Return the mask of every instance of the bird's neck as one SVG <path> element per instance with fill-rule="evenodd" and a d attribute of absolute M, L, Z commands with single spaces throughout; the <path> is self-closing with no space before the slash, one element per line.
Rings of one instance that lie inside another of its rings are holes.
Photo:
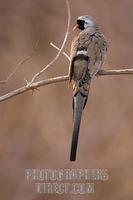
<path fill-rule="evenodd" d="M 89 32 L 91 34 L 96 33 L 94 32 L 100 31 L 99 27 L 97 26 L 95 27 L 89 27 L 84 30 L 85 31 Z"/>

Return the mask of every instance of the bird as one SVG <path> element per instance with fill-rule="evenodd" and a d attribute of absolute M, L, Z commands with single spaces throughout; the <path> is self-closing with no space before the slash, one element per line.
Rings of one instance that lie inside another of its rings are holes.
<path fill-rule="evenodd" d="M 88 97 L 90 86 L 91 81 L 92 79 L 98 72 L 101 68 L 105 60 L 108 46 L 108 43 L 105 37 L 102 33 L 98 24 L 94 17 L 88 15 L 84 15 L 77 18 L 77 22 L 75 27 L 74 28 L 74 29 L 78 28 L 80 31 L 78 35 L 73 39 L 71 46 L 70 56 L 69 75 L 69 83 L 72 83 L 73 97 L 73 126 L 72 141 L 71 146 L 70 161 L 74 161 L 76 160 L 76 156 L 78 141 L 81 118 L 83 109 L 85 108 Z"/>

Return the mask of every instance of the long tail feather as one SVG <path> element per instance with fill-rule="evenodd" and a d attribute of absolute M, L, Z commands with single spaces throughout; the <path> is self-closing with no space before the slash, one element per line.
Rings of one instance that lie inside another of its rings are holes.
<path fill-rule="evenodd" d="M 79 91 L 74 98 L 73 100 L 74 102 L 74 125 L 72 139 L 71 150 L 70 159 L 71 161 L 75 161 L 76 159 L 77 146 L 78 142 L 79 132 L 81 120 L 82 112 L 86 101 L 86 97 L 82 96 L 82 95 Z"/>

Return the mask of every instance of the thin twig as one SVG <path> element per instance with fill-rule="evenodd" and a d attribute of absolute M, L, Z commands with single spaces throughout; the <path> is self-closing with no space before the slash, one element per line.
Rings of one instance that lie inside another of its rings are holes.
<path fill-rule="evenodd" d="M 56 46 L 56 45 L 51 42 L 50 45 L 56 49 L 56 50 L 60 51 L 60 48 Z M 70 62 L 70 58 L 67 53 L 63 51 L 62 53 Z"/>
<path fill-rule="evenodd" d="M 35 80 L 37 77 L 38 77 L 47 69 L 52 65 L 53 65 L 54 62 L 58 59 L 62 52 L 66 43 L 69 33 L 70 23 L 71 18 L 70 7 L 69 2 L 70 1 L 66 0 L 67 10 L 68 14 L 67 27 L 64 39 L 62 44 L 60 50 L 52 61 L 44 67 L 43 68 L 43 69 L 34 75 L 31 81 L 28 85 L 32 84 Z"/>
<path fill-rule="evenodd" d="M 17 64 L 14 68 L 12 72 L 9 74 L 5 80 L 1 80 L 0 83 L 0 84 L 4 84 L 8 82 L 13 76 L 21 65 L 22 65 L 30 59 L 34 53 L 38 45 L 39 41 L 38 40 L 35 44 L 35 46 L 34 46 L 32 51 L 31 51 L 30 55 L 29 55 L 20 61 L 19 60 L 19 64 L 18 62 Z"/>
<path fill-rule="evenodd" d="M 32 84 L 25 86 L 22 87 L 12 91 L 0 97 L 0 102 L 7 100 L 18 95 L 30 90 L 37 89 L 39 87 L 44 86 L 50 84 L 66 81 L 70 78 L 69 77 L 68 75 L 63 75 L 65 76 L 62 76 L 51 78 L 44 80 L 32 83 Z M 114 75 L 129 74 L 129 75 L 133 74 L 133 69 L 121 69 L 117 70 L 100 70 L 98 73 L 99 76 L 110 75 Z"/>

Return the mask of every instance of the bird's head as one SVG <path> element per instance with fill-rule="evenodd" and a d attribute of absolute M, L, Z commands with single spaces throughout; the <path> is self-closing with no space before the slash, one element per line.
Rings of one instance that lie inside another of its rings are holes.
<path fill-rule="evenodd" d="M 83 30 L 87 28 L 97 28 L 97 26 L 98 26 L 96 21 L 92 16 L 84 15 L 86 16 L 81 16 L 77 18 L 77 26 L 76 24 L 75 28 L 80 28 L 78 29 Z"/>

